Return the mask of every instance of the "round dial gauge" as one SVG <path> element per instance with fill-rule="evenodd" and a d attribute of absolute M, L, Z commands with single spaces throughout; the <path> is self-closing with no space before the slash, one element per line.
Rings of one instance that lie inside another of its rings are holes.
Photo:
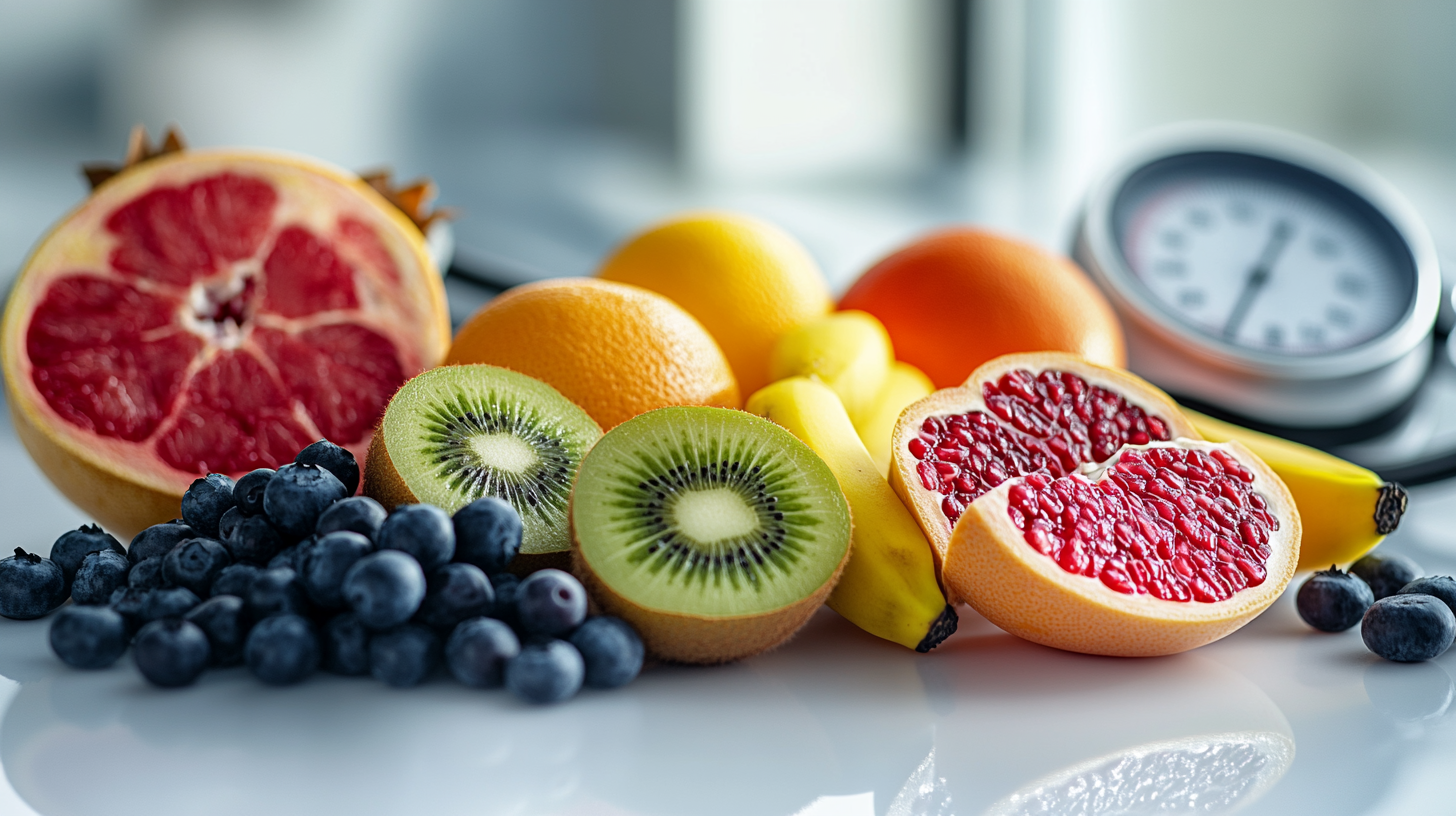
<path fill-rule="evenodd" d="M 1181 130 L 1132 156 L 1093 193 L 1080 227 L 1075 253 L 1109 295 L 1129 330 L 1130 367 L 1179 395 L 1264 422 L 1299 427 L 1329 427 L 1363 422 L 1395 408 L 1414 391 L 1424 373 L 1439 296 L 1439 276 L 1428 234 L 1411 210 L 1388 186 L 1351 159 L 1303 139 L 1262 130 L 1224 127 Z"/>

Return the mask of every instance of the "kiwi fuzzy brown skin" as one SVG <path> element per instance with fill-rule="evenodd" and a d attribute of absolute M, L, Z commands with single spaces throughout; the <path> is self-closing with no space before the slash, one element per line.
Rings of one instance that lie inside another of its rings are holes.
<path fill-rule="evenodd" d="M 399 475 L 384 444 L 382 429 L 377 428 L 367 452 L 363 477 L 363 494 L 377 501 L 390 513 L 399 505 L 420 503 L 418 499 Z M 571 559 L 567 550 L 549 553 L 532 554 L 520 553 L 507 566 L 507 571 L 522 577 L 541 569 L 552 568 L 570 570 Z"/>
<path fill-rule="evenodd" d="M 853 550 L 849 546 L 831 576 L 814 593 L 792 604 L 762 615 L 723 617 L 694 616 L 643 607 L 623 597 L 597 578 L 587 565 L 576 532 L 575 517 L 569 508 L 571 540 L 571 572 L 582 582 L 591 598 L 605 613 L 619 617 L 631 624 L 642 639 L 649 656 L 662 661 L 706 665 L 728 663 L 774 649 L 790 640 L 824 603 L 839 580 Z"/>

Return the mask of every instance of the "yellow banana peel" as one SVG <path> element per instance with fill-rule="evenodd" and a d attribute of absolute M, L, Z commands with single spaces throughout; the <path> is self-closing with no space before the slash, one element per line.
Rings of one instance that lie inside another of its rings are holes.
<path fill-rule="evenodd" d="M 892 458 L 892 439 L 895 425 L 905 408 L 932 393 L 934 388 L 931 380 L 917 368 L 907 363 L 895 361 L 877 399 L 859 423 L 855 425 L 861 439 L 882 475 L 887 477 Z"/>
<path fill-rule="evenodd" d="M 837 395 L 853 423 L 861 423 L 875 405 L 889 376 L 894 359 L 890 338 L 883 325 L 869 313 L 851 310 L 833 313 L 804 323 L 786 332 L 779 340 L 771 354 L 769 366 L 772 381 L 797 376 L 814 378 L 826 385 Z"/>

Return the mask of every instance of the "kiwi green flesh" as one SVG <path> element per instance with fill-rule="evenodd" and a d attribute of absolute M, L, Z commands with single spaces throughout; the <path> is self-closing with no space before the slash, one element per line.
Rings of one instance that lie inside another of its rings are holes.
<path fill-rule="evenodd" d="M 381 427 L 387 452 L 400 478 L 420 502 L 435 504 L 450 513 L 482 496 L 495 496 L 513 505 L 524 523 L 521 553 L 536 554 L 568 550 L 567 512 L 571 485 L 583 456 L 601 436 L 601 429 L 585 412 L 546 383 L 515 372 L 486 364 L 440 367 L 421 374 L 403 385 L 388 405 Z"/>
<path fill-rule="evenodd" d="M 581 558 L 594 576 L 626 599 L 647 609 L 712 618 L 757 615 L 780 609 L 808 597 L 832 578 L 849 548 L 851 527 L 848 505 L 833 474 L 818 456 L 791 434 L 766 420 L 737 410 L 702 407 L 670 407 L 643 414 L 610 430 L 584 458 L 572 500 L 572 524 Z"/>

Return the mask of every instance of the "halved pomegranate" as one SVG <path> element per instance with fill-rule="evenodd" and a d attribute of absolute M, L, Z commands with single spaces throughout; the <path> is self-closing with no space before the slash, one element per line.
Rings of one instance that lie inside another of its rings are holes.
<path fill-rule="evenodd" d="M 998 627 L 1028 640 L 1061 649 L 1101 655 L 1138 656 L 1173 654 L 1205 644 L 1235 631 L 1270 605 L 1286 588 L 1298 562 L 1300 519 L 1286 487 L 1264 463 L 1237 442 L 1220 444 L 1184 439 L 1123 448 L 1104 464 L 1059 477 L 1044 470 L 1011 479 L 973 501 L 957 522 L 945 553 L 941 578 L 962 598 Z"/>
<path fill-rule="evenodd" d="M 186 151 L 175 145 L 162 157 L 138 150 L 140 162 L 109 177 L 37 246 L 14 286 L 0 331 L 7 396 L 18 434 L 41 468 L 71 500 L 119 535 L 177 515 L 180 496 L 192 480 L 209 471 L 237 474 L 290 461 L 300 448 L 323 436 L 363 456 L 382 410 L 400 383 L 441 360 L 450 338 L 442 284 L 416 225 L 359 177 L 306 158 L 226 150 Z"/>
<path fill-rule="evenodd" d="M 954 525 L 973 501 L 1011 478 L 1040 471 L 1057 478 L 1075 472 L 1084 465 L 1105 462 L 1124 445 L 1201 437 L 1171 399 L 1157 388 L 1128 372 L 1094 364 L 1078 356 L 1056 352 L 1006 354 L 979 367 L 962 387 L 940 390 L 905 409 L 895 428 L 890 483 L 915 515 L 942 561 Z"/>

